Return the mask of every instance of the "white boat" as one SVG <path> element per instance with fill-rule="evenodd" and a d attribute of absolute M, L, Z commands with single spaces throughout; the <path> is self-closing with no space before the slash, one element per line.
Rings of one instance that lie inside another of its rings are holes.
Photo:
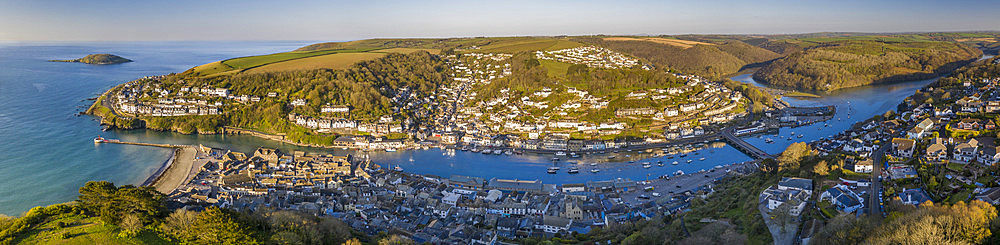
<path fill-rule="evenodd" d="M 591 172 L 593 173 L 597 173 L 601 170 L 594 168 L 596 169 L 592 169 Z"/>
<path fill-rule="evenodd" d="M 395 152 L 398 150 L 394 148 L 386 148 L 385 151 L 388 152 Z"/>
<path fill-rule="evenodd" d="M 401 167 L 397 165 L 398 166 L 394 167 L 394 170 L 399 172 L 403 171 L 403 167 L 402 169 Z"/>
<path fill-rule="evenodd" d="M 671 165 L 677 165 L 680 163 L 676 161 L 675 161 L 671 163 L 673 164 Z"/>
<path fill-rule="evenodd" d="M 576 167 L 572 167 L 572 168 L 568 170 L 569 175 L 570 174 L 574 174 L 579 173 L 579 169 Z"/>
<path fill-rule="evenodd" d="M 492 153 L 492 150 L 488 149 L 485 149 L 480 152 L 483 154 L 488 154 Z"/>
<path fill-rule="evenodd" d="M 647 168 L 647 169 L 651 167 L 650 165 L 643 165 L 643 168 Z"/>
<path fill-rule="evenodd" d="M 590 166 L 597 166 L 597 163 L 591 163 Z"/>
<path fill-rule="evenodd" d="M 559 170 L 558 167 L 550 167 L 547 169 L 547 173 L 552 174 L 556 174 L 558 171 Z"/>
<path fill-rule="evenodd" d="M 509 150 L 504 151 L 504 154 L 507 155 L 512 155 L 513 153 L 513 151 Z"/>
<path fill-rule="evenodd" d="M 700 158 L 697 160 L 703 161 L 707 159 L 703 157 L 701 158 Z"/>
<path fill-rule="evenodd" d="M 674 176 L 679 175 L 684 175 L 684 172 L 681 170 L 676 171 L 674 174 L 676 175 Z"/>
<path fill-rule="evenodd" d="M 554 154 L 557 156 L 566 156 L 566 153 L 561 151 L 557 152 Z"/>
<path fill-rule="evenodd" d="M 690 163 L 694 161 L 692 160 L 690 160 L 690 159 L 685 162 Z"/>
<path fill-rule="evenodd" d="M 499 155 L 503 154 L 501 150 L 498 149 L 493 151 L 494 155 Z"/>

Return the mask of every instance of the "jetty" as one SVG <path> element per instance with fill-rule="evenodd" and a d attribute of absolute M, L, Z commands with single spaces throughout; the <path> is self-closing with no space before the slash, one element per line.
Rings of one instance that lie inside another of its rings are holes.
<path fill-rule="evenodd" d="M 726 129 L 721 132 L 723 139 L 727 141 L 731 145 L 737 149 L 747 154 L 755 159 L 765 159 L 774 157 L 753 145 L 739 138 L 734 135 L 732 129 Z"/>

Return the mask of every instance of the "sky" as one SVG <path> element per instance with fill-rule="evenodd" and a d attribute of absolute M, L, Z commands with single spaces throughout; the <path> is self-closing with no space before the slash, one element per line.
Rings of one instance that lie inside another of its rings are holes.
<path fill-rule="evenodd" d="M 108 0 L 92 1 L 66 0 L 0 0 L 0 41 L 161 41 L 184 40 L 351 40 L 370 38 L 421 37 L 532 36 L 607 34 L 612 35 L 705 34 L 773 34 L 827 32 L 892 32 L 979 31 L 1000 29 L 1000 2 L 985 0 L 925 0 L 893 1 L 863 0 L 729 0 L 591 1 L 587 0 L 477 1 L 396 0 L 348 1 L 199 0 L 139 1 Z"/>

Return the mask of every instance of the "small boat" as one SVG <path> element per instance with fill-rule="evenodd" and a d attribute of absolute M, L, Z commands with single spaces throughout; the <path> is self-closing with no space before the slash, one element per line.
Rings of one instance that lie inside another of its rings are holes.
<path fill-rule="evenodd" d="M 557 156 L 566 156 L 566 153 L 561 151 L 557 152 L 554 154 Z"/>
<path fill-rule="evenodd" d="M 105 139 L 102 137 L 97 137 L 94 139 L 94 143 L 101 143 L 105 142 Z"/>
<path fill-rule="evenodd" d="M 470 151 L 474 153 L 477 153 L 481 151 L 477 148 L 472 148 Z"/>
<path fill-rule="evenodd" d="M 680 157 L 682 158 L 687 156 L 687 154 L 681 154 Z"/>
<path fill-rule="evenodd" d="M 657 164 L 658 167 L 662 167 L 665 165 L 661 162 L 660 162 L 658 163 Z"/>
<path fill-rule="evenodd" d="M 569 172 L 567 173 L 571 174 L 575 174 L 579 173 L 579 169 L 577 167 L 573 167 L 567 171 Z"/>
<path fill-rule="evenodd" d="M 672 161 L 672 165 L 677 165 L 680 163 L 678 161 L 674 161 L 673 163 Z"/>
<path fill-rule="evenodd" d="M 554 167 L 550 167 L 547 169 L 547 173 L 552 174 L 556 174 L 558 170 L 558 168 Z"/>
<path fill-rule="evenodd" d="M 385 152 L 395 152 L 398 151 L 394 148 L 387 148 L 386 147 Z"/>
<path fill-rule="evenodd" d="M 701 158 L 700 158 L 697 160 L 703 161 L 707 159 L 703 157 Z"/>
<path fill-rule="evenodd" d="M 500 150 L 498 149 L 493 151 L 494 155 L 500 155 L 504 153 Z"/>
<path fill-rule="evenodd" d="M 513 153 L 513 151 L 509 150 L 504 151 L 504 154 L 507 155 L 512 155 Z"/>
<path fill-rule="evenodd" d="M 680 175 L 684 175 L 684 172 L 681 170 L 676 171 L 674 174 L 676 175 L 674 176 Z"/>
<path fill-rule="evenodd" d="M 488 149 L 485 149 L 480 152 L 483 154 L 488 154 L 492 153 L 492 150 Z"/>
<path fill-rule="evenodd" d="M 572 158 L 579 158 L 582 156 L 580 155 L 575 153 L 571 153 L 570 156 Z"/>
<path fill-rule="evenodd" d="M 597 163 L 591 163 L 590 166 L 597 166 Z"/>
<path fill-rule="evenodd" d="M 647 169 L 651 167 L 650 165 L 643 165 L 643 168 L 647 168 Z"/>
<path fill-rule="evenodd" d="M 560 158 L 556 157 L 555 157 L 550 160 L 554 161 L 560 161 Z"/>
<path fill-rule="evenodd" d="M 394 170 L 399 172 L 403 171 L 403 167 L 402 169 L 401 167 L 397 165 L 398 166 L 394 167 Z"/>
<path fill-rule="evenodd" d="M 469 148 L 467 147 L 463 147 L 462 146 L 461 151 L 469 151 Z"/>
<path fill-rule="evenodd" d="M 765 143 L 772 143 L 774 142 L 773 139 L 769 138 L 765 138 Z"/>
<path fill-rule="evenodd" d="M 690 160 L 690 159 L 685 162 L 690 163 L 694 161 L 692 160 Z"/>
<path fill-rule="evenodd" d="M 591 172 L 593 173 L 597 173 L 601 170 L 594 168 L 596 169 L 592 169 Z"/>
<path fill-rule="evenodd" d="M 668 157 L 667 155 L 667 159 L 672 159 L 675 157 L 673 155 L 669 155 Z"/>
<path fill-rule="evenodd" d="M 607 157 L 609 158 L 607 159 L 613 159 L 617 156 L 611 155 Z"/>
<path fill-rule="evenodd" d="M 795 135 L 795 132 L 790 132 L 791 135 Z"/>
<path fill-rule="evenodd" d="M 662 160 L 658 160 L 657 163 L 662 163 L 663 161 Z"/>
<path fill-rule="evenodd" d="M 796 138 L 801 138 L 804 136 L 800 134 L 796 136 L 798 137 Z"/>
<path fill-rule="evenodd" d="M 627 162 L 629 163 L 634 163 L 635 161 L 634 160 L 630 160 L 630 161 Z"/>

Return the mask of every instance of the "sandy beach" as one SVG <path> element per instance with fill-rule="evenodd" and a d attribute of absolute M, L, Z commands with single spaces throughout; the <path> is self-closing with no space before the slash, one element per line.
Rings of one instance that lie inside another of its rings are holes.
<path fill-rule="evenodd" d="M 159 192 L 170 195 L 177 188 L 182 186 L 196 174 L 201 167 L 200 164 L 195 164 L 195 159 L 198 154 L 197 148 L 192 146 L 185 146 L 179 148 L 166 170 L 161 173 L 151 185 Z"/>

